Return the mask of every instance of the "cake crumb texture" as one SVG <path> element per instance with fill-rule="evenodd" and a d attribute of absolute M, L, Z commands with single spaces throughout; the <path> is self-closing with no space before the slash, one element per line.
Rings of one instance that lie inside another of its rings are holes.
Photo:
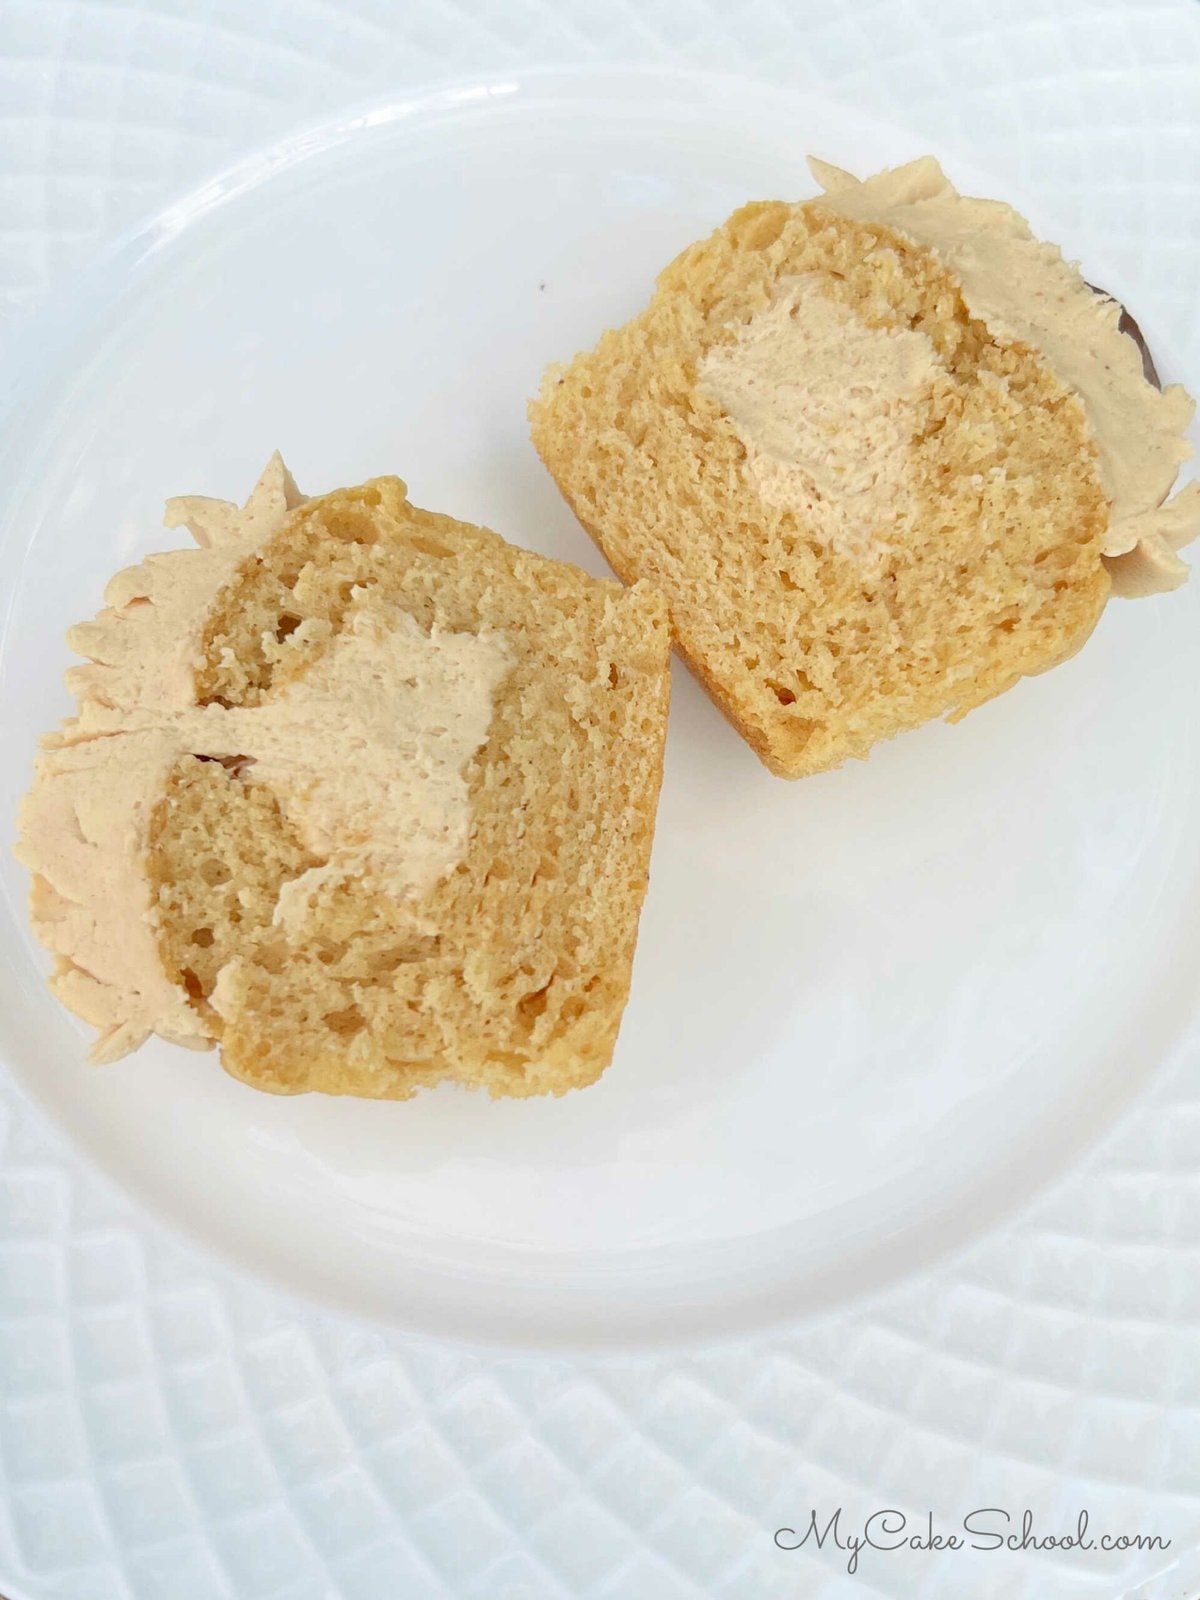
<path fill-rule="evenodd" d="M 808 203 L 752 202 L 664 269 L 648 308 L 565 367 L 550 369 L 530 410 L 533 443 L 574 511 L 623 580 L 649 579 L 666 594 L 680 653 L 730 719 L 772 771 L 791 778 L 833 767 L 890 736 L 944 714 L 952 719 L 1078 650 L 1095 625 L 1115 582 L 1135 593 L 1180 582 L 1175 550 L 1200 528 L 1195 485 L 1158 510 L 1182 456 L 1190 402 L 1178 389 L 1160 397 L 1144 380 L 1133 344 L 1116 333 L 1117 308 L 1082 289 L 1087 306 L 1070 303 L 1090 339 L 1112 337 L 1138 370 L 1133 399 L 1156 442 L 1152 507 L 1129 495 L 1121 545 L 1114 546 L 1104 465 L 1084 402 L 1036 345 L 969 303 L 961 273 L 899 221 L 974 205 L 1064 295 L 1062 274 L 1083 281 L 1008 208 L 961 199 L 931 161 L 862 183 L 822 166 L 830 194 Z M 882 199 L 858 195 L 887 178 Z M 870 220 L 872 204 L 892 221 Z"/>
<path fill-rule="evenodd" d="M 668 690 L 666 605 L 645 584 L 630 590 L 509 545 L 494 533 L 411 507 L 402 482 L 390 477 L 307 501 L 279 478 L 271 516 L 244 514 L 217 501 L 174 501 L 172 518 L 194 528 L 205 552 L 224 550 L 219 569 L 205 570 L 194 628 L 184 628 L 177 572 L 113 580 L 109 611 L 74 638 L 93 658 L 75 673 L 81 713 L 48 741 L 27 813 L 25 856 L 44 885 L 58 872 L 53 841 L 45 836 L 46 796 L 61 793 L 59 765 L 95 747 L 120 765 L 123 744 L 152 740 L 153 764 L 138 769 L 139 808 L 124 815 L 120 835 L 135 842 L 125 892 L 141 889 L 140 943 L 119 1002 L 134 1005 L 150 934 L 158 1010 L 142 1008 L 131 1030 L 111 1015 L 108 1057 L 140 1042 L 169 1001 L 199 1042 L 216 1042 L 227 1070 L 259 1088 L 401 1098 L 443 1079 L 505 1095 L 556 1093 L 592 1081 L 609 1063 L 628 990 L 660 781 Z M 163 653 L 153 675 L 171 686 L 168 706 L 156 708 L 134 634 L 146 627 Z M 158 626 L 153 593 L 164 593 L 176 643 Z M 356 814 L 346 771 L 363 772 L 365 801 Z M 321 713 L 328 737 L 304 740 L 304 717 Z M 93 931 L 104 919 L 100 903 L 84 908 Z"/>

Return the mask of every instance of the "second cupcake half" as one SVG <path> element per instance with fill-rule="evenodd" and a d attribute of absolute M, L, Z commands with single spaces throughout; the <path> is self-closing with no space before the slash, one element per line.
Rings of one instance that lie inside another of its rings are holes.
<path fill-rule="evenodd" d="M 551 369 L 531 410 L 533 442 L 569 503 L 623 580 L 651 579 L 668 597 L 678 647 L 718 704 L 771 770 L 789 778 L 826 769 L 936 715 L 955 716 L 1074 653 L 1093 629 L 1110 593 L 1142 594 L 1175 587 L 1187 573 L 1175 552 L 1200 530 L 1200 487 L 1192 483 L 1169 504 L 1193 404 L 1179 387 L 1160 392 L 1144 378 L 1138 347 L 1119 330 L 1120 311 L 1006 205 L 960 196 L 930 157 L 862 182 L 820 162 L 812 166 L 826 193 L 808 204 L 750 203 L 667 267 L 646 310 L 565 367 Z"/>

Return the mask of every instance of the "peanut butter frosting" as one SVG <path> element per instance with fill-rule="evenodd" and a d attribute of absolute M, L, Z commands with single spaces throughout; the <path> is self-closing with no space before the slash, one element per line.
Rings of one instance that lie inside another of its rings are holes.
<path fill-rule="evenodd" d="M 66 1005 L 100 1030 L 91 1058 L 108 1062 L 138 1047 L 151 1033 L 202 1049 L 212 1044 L 212 1029 L 162 967 L 145 860 L 151 818 L 174 764 L 189 754 L 253 764 L 255 780 L 271 786 L 309 849 L 325 861 L 284 887 L 274 917 L 289 939 L 302 938 L 315 894 L 338 881 L 367 881 L 400 901 L 412 901 L 453 867 L 466 851 L 472 813 L 463 766 L 487 738 L 494 696 L 513 659 L 503 636 L 424 631 L 403 608 L 356 590 L 343 629 L 302 675 L 252 706 L 196 705 L 194 685 L 205 621 L 218 594 L 304 499 L 276 454 L 243 508 L 198 496 L 168 502 L 166 522 L 189 527 L 200 548 L 157 554 L 111 580 L 101 615 L 69 633 L 69 642 L 92 660 L 67 674 L 79 713 L 44 741 L 34 786 L 23 808 L 18 853 L 34 875 L 30 909 L 36 934 L 58 957 L 51 988 Z"/>
<path fill-rule="evenodd" d="M 1115 594 L 1137 596 L 1175 588 L 1185 581 L 1188 569 L 1176 552 L 1200 533 L 1200 483 L 1190 482 L 1168 501 L 1180 465 L 1192 453 L 1183 435 L 1195 408 L 1185 389 L 1175 384 L 1160 392 L 1145 378 L 1138 346 L 1119 330 L 1120 306 L 1094 291 L 1055 245 L 1036 240 L 1023 217 L 1005 203 L 959 195 L 931 156 L 862 180 L 824 162 L 810 159 L 810 168 L 825 192 L 815 204 L 853 220 L 883 225 L 936 253 L 959 278 L 966 307 L 998 338 L 1022 342 L 1039 350 L 1060 380 L 1080 397 L 1094 437 L 1103 483 L 1111 504 L 1109 534 L 1104 556 Z"/>
<path fill-rule="evenodd" d="M 700 363 L 699 379 L 738 428 L 762 497 L 770 504 L 802 508 L 831 545 L 870 562 L 886 554 L 888 529 L 917 510 L 910 446 L 920 423 L 922 403 L 947 376 L 927 335 L 911 329 L 871 327 L 852 307 L 828 297 L 815 275 L 786 280 L 773 304 L 740 328 L 734 344 L 713 346 Z"/>

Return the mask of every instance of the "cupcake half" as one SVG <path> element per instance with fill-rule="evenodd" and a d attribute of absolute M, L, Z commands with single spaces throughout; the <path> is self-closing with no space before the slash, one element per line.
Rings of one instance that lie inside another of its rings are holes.
<path fill-rule="evenodd" d="M 649 579 L 667 595 L 677 646 L 716 702 L 772 771 L 793 778 L 866 754 L 876 741 L 945 714 L 952 718 L 1073 654 L 1091 633 L 1110 594 L 1145 595 L 1178 586 L 1187 573 L 1176 552 L 1200 531 L 1200 485 L 1168 498 L 1188 449 L 1183 436 L 1194 406 L 1182 389 L 1153 387 L 1115 301 L 1098 293 L 1008 205 L 959 195 L 931 157 L 862 181 L 823 163 L 811 163 L 825 194 L 805 204 L 751 203 L 665 268 L 648 308 L 564 368 L 550 369 L 530 411 L 534 444 L 567 500 L 623 580 Z"/>
<path fill-rule="evenodd" d="M 509 545 L 494 533 L 413 507 L 395 477 L 305 500 L 276 456 L 244 508 L 197 497 L 170 502 L 167 522 L 191 529 L 198 546 L 152 556 L 108 585 L 108 608 L 69 636 L 88 661 L 68 674 L 79 710 L 46 740 L 22 818 L 19 853 L 32 872 L 33 929 L 57 957 L 51 986 L 62 1001 L 99 1030 L 93 1058 L 111 1061 L 155 1035 L 199 1048 L 219 1045 L 225 1068 L 257 1088 L 399 1098 L 444 1079 L 513 1097 L 558 1092 L 593 1081 L 609 1062 L 626 999 L 655 822 L 668 696 L 668 635 L 663 601 Z"/>

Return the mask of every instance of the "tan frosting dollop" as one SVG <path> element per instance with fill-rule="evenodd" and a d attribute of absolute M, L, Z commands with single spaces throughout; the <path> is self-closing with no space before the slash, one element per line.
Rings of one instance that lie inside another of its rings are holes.
<path fill-rule="evenodd" d="M 862 180 L 822 161 L 810 160 L 811 170 L 826 192 L 817 204 L 849 219 L 884 225 L 936 253 L 958 277 L 968 310 L 1000 338 L 1021 341 L 1041 351 L 1058 378 L 1080 396 L 1095 439 L 1104 486 L 1111 502 L 1109 534 L 1104 556 L 1115 594 L 1140 595 L 1171 589 L 1185 581 L 1188 569 L 1175 552 L 1200 533 L 1200 483 L 1189 482 L 1167 503 L 1181 463 L 1192 453 L 1183 435 L 1195 408 L 1190 396 L 1177 384 L 1160 392 L 1146 380 L 1138 346 L 1119 329 L 1120 306 L 1094 291 L 1056 246 L 1035 239 L 1023 217 L 1005 203 L 959 195 L 931 156 Z"/>
<path fill-rule="evenodd" d="M 699 380 L 737 427 L 762 496 L 769 504 L 805 508 L 813 524 L 835 547 L 868 560 L 882 558 L 888 547 L 886 531 L 917 507 L 910 443 L 920 421 L 921 401 L 947 376 L 927 335 L 909 328 L 872 328 L 852 307 L 830 298 L 815 275 L 786 279 L 772 305 L 740 328 L 733 344 L 713 346 L 700 363 Z"/>
<path fill-rule="evenodd" d="M 466 851 L 471 807 L 463 766 L 487 738 L 494 695 L 512 662 L 503 636 L 424 632 L 407 612 L 362 591 L 355 592 L 343 630 L 301 676 L 251 707 L 196 706 L 194 685 L 204 621 L 219 590 L 303 499 L 276 454 L 244 507 L 197 497 L 168 502 L 167 525 L 189 527 L 201 548 L 159 554 L 111 580 L 107 608 L 94 622 L 71 630 L 70 643 L 93 659 L 67 674 L 79 711 L 44 743 L 33 788 L 23 807 L 18 853 L 34 875 L 30 909 L 36 935 L 58 955 L 52 987 L 62 1001 L 101 1031 L 91 1057 L 106 1062 L 137 1048 L 151 1033 L 201 1048 L 211 1044 L 211 1029 L 161 967 L 145 860 L 151 817 L 174 765 L 189 753 L 254 762 L 254 778 L 271 786 L 309 849 L 327 860 L 283 888 L 275 918 L 290 938 L 301 936 L 315 891 L 331 881 L 365 879 L 399 899 L 412 899 L 450 870 Z"/>
<path fill-rule="evenodd" d="M 62 1003 L 100 1031 L 90 1054 L 94 1061 L 112 1061 L 138 1047 L 153 1031 L 179 1044 L 208 1049 L 212 1035 L 184 992 L 169 979 L 160 962 L 143 859 L 153 811 L 180 751 L 170 734 L 153 731 L 70 742 L 73 725 L 67 724 L 59 744 L 52 735 L 39 759 L 35 784 L 22 809 L 17 854 L 33 875 L 29 907 L 35 936 L 57 956 L 49 986 Z"/>

